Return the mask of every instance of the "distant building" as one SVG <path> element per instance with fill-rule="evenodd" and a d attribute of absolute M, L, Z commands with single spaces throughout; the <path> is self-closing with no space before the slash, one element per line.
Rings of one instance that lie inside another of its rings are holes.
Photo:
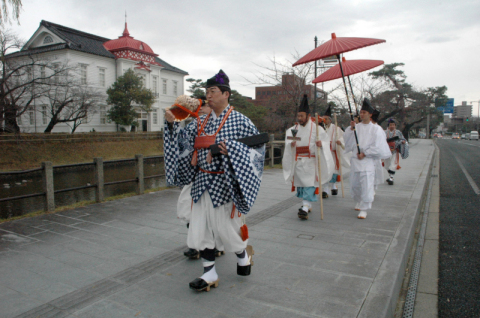
<path fill-rule="evenodd" d="M 39 27 L 25 45 L 21 51 L 10 54 L 6 57 L 22 59 L 31 56 L 50 59 L 52 63 L 68 63 L 79 66 L 81 80 L 85 85 L 93 87 L 105 92 L 105 102 L 107 97 L 106 91 L 116 80 L 120 76 L 129 69 L 132 69 L 143 78 L 145 87 L 151 89 L 156 97 L 152 111 L 148 113 L 138 110 L 138 131 L 157 131 L 162 130 L 165 107 L 172 105 L 177 96 L 184 94 L 184 78 L 188 73 L 168 63 L 162 59 L 145 43 L 130 36 L 126 22 L 123 33 L 119 38 L 112 40 L 42 20 Z M 42 132 L 46 127 L 49 121 L 47 107 L 44 100 L 35 100 L 35 107 L 20 117 L 18 122 L 22 132 Z M 116 131 L 116 124 L 108 122 L 106 115 L 109 107 L 106 103 L 100 107 L 99 113 L 95 114 L 77 129 L 78 132 L 99 131 Z M 57 124 L 52 132 L 69 132 L 71 128 L 64 124 Z"/>
<path fill-rule="evenodd" d="M 277 98 L 278 101 L 287 100 L 291 99 L 293 94 L 299 95 L 298 103 L 299 103 L 303 94 L 307 94 L 310 103 L 312 103 L 314 99 L 315 89 L 314 85 L 306 84 L 305 80 L 293 74 L 287 73 L 282 75 L 282 80 L 281 84 L 274 86 L 267 86 L 255 87 L 255 104 L 265 104 L 273 98 Z M 317 87 L 317 101 L 322 100 L 326 102 L 328 97 L 327 93 Z"/>
<path fill-rule="evenodd" d="M 472 117 L 472 105 L 467 105 L 467 101 L 463 101 L 461 106 L 455 106 L 454 109 L 453 116 L 451 117 L 462 118 Z"/>

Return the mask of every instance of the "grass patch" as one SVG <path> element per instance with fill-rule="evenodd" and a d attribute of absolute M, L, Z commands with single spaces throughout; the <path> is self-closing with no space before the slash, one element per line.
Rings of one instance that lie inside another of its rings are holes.
<path fill-rule="evenodd" d="M 269 164 L 266 165 L 264 165 L 264 170 L 275 169 L 283 169 L 283 168 L 282 164 L 274 164 L 273 168 L 272 166 L 271 168 Z"/>
<path fill-rule="evenodd" d="M 35 217 L 42 215 L 52 214 L 65 211 L 83 207 L 93 204 L 98 203 L 92 199 L 87 201 L 81 201 L 70 205 L 58 207 L 53 211 L 51 212 L 44 211 L 44 210 L 32 212 L 27 214 L 6 219 L 0 219 L 0 224 L 3 223 L 12 221 L 26 218 Z M 102 202 L 107 202 L 130 197 L 137 195 L 135 192 L 130 192 L 124 194 L 108 197 Z M 168 189 L 168 187 L 159 187 L 145 190 L 145 194 L 156 192 Z"/>
<path fill-rule="evenodd" d="M 132 158 L 137 154 L 141 154 L 145 157 L 159 155 L 163 154 L 163 141 L 160 139 L 153 139 L 149 140 L 108 141 L 104 142 L 87 142 L 69 143 L 65 142 L 51 143 L 32 143 L 24 142 L 20 144 L 6 144 L 2 145 L 2 153 L 6 155 L 0 156 L 0 171 L 24 170 L 36 168 L 40 167 L 42 162 L 51 161 L 55 167 L 57 165 L 92 162 L 94 157 L 102 157 L 104 161 L 109 160 Z"/>

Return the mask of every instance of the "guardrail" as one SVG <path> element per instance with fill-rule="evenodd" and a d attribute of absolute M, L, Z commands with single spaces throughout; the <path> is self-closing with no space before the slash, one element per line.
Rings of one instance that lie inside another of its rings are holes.
<path fill-rule="evenodd" d="M 95 202 L 101 202 L 105 200 L 104 190 L 105 186 L 134 182 L 136 183 L 136 194 L 143 194 L 145 189 L 145 179 L 160 178 L 165 176 L 165 174 L 160 174 L 144 176 L 144 160 L 164 158 L 160 156 L 143 157 L 143 155 L 136 155 L 134 159 L 127 159 L 103 161 L 103 158 L 94 158 L 93 162 L 89 163 L 69 164 L 65 165 L 53 166 L 51 162 L 42 162 L 41 168 L 20 171 L 0 172 L 0 176 L 19 175 L 35 172 L 41 172 L 42 176 L 42 180 L 43 192 L 27 194 L 13 197 L 0 198 L 0 202 L 4 202 L 43 196 L 45 197 L 44 206 L 45 211 L 55 211 L 55 194 L 91 188 L 95 188 Z M 81 167 L 84 166 L 94 166 L 94 183 L 76 187 L 54 190 L 54 180 L 53 175 L 54 169 L 63 168 L 68 168 Z M 104 182 L 104 164 L 118 163 L 123 162 L 132 162 L 135 161 L 135 179 L 130 179 L 108 182 Z M 265 159 L 265 164 L 269 164 L 270 167 L 274 167 L 275 159 L 281 159 L 283 156 L 285 141 L 274 141 L 271 134 L 270 141 L 266 146 L 269 155 Z M 280 155 L 275 156 L 275 149 L 280 149 Z"/>
<path fill-rule="evenodd" d="M 39 171 L 41 171 L 42 179 L 43 192 L 23 195 L 14 197 L 0 198 L 0 202 L 10 201 L 34 197 L 45 196 L 45 202 L 44 209 L 49 212 L 55 210 L 55 194 L 90 188 L 95 188 L 95 198 L 96 202 L 100 202 L 104 201 L 104 187 L 110 185 L 133 182 L 136 182 L 136 194 L 143 194 L 145 189 L 145 179 L 164 177 L 166 174 L 161 174 L 144 176 L 144 160 L 143 155 L 136 155 L 134 159 L 128 159 L 105 161 L 101 158 L 94 158 L 94 163 L 87 163 L 53 166 L 51 162 L 42 162 L 42 168 L 12 172 L 1 172 L 0 176 L 5 175 L 19 175 Z M 56 190 L 54 190 L 53 168 L 63 168 L 80 167 L 82 166 L 94 166 L 95 184 Z M 135 161 L 135 178 L 131 179 L 108 182 L 104 182 L 104 163 L 132 162 Z M 146 159 L 154 159 L 163 158 L 163 156 L 153 156 L 144 158 Z"/>

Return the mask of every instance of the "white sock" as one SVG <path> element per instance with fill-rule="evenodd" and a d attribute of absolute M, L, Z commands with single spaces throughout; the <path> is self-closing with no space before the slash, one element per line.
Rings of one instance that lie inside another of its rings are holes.
<path fill-rule="evenodd" d="M 240 253 L 236 253 L 237 255 L 237 261 L 238 265 L 243 266 L 249 265 L 250 264 L 248 255 L 246 250 L 245 250 Z M 244 256 L 243 257 L 239 257 L 239 255 L 243 254 L 244 252 Z"/>
<path fill-rule="evenodd" d="M 337 189 L 336 183 L 332 183 L 332 189 Z"/>
<path fill-rule="evenodd" d="M 218 279 L 218 275 L 216 272 L 215 266 L 213 266 L 210 270 L 204 273 L 200 278 L 209 283 L 211 283 L 217 280 Z"/>

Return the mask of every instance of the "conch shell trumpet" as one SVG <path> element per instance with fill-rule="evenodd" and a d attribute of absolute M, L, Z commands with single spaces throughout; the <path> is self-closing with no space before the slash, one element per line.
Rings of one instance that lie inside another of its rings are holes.
<path fill-rule="evenodd" d="M 167 110 L 170 110 L 175 117 L 175 122 L 180 122 L 190 117 L 190 116 L 197 117 L 201 106 L 206 104 L 208 102 L 204 99 L 199 99 L 193 98 L 187 95 L 182 95 L 177 97 L 173 105 L 167 108 Z"/>

